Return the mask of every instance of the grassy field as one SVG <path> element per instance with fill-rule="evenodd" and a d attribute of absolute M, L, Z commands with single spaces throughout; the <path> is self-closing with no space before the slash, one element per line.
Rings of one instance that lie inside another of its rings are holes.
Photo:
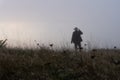
<path fill-rule="evenodd" d="M 96 50 L 85 52 L 76 52 L 67 50 L 55 51 L 43 48 L 44 49 L 38 49 L 34 50 L 30 49 L 10 48 L 2 48 L 4 49 L 0 49 L 0 80 L 120 80 L 120 50 L 106 50 L 102 49 L 100 50 Z"/>

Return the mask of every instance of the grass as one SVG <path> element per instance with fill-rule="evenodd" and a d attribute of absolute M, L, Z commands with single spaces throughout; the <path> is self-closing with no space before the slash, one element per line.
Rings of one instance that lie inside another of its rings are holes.
<path fill-rule="evenodd" d="M 120 50 L 106 50 L 102 49 L 100 50 L 96 50 L 85 52 L 77 52 L 66 50 L 62 51 L 55 51 L 48 49 L 44 48 L 40 49 L 29 49 L 11 48 L 4 48 L 0 49 L 0 80 L 120 80 L 120 75 L 119 77 L 120 71 Z"/>

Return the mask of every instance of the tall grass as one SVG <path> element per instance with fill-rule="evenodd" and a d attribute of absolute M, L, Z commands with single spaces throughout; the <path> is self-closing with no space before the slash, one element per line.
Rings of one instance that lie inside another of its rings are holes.
<path fill-rule="evenodd" d="M 53 50 L 47 48 L 35 49 L 30 49 L 12 48 L 3 48 L 1 49 L 0 50 L 0 80 L 120 80 L 120 75 L 119 77 L 120 71 L 120 50 L 106 50 L 102 49 L 100 50 L 96 50 L 85 52 L 76 52 L 68 50 L 53 51 Z"/>

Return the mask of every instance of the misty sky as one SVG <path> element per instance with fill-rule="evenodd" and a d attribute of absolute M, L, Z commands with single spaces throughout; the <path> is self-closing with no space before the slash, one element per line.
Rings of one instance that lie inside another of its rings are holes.
<path fill-rule="evenodd" d="M 84 35 L 82 35 L 84 42 L 81 44 L 83 44 L 89 41 L 90 42 L 94 44 L 94 45 L 107 47 L 112 46 L 119 46 L 120 44 L 120 39 L 119 35 L 120 27 L 120 0 L 0 0 L 0 38 L 3 39 L 7 38 L 9 44 L 25 45 L 30 44 L 30 45 L 35 44 L 35 40 L 38 42 L 46 44 L 52 43 L 57 44 L 61 44 L 70 43 L 73 30 L 74 26 L 79 28 L 83 31 Z"/>

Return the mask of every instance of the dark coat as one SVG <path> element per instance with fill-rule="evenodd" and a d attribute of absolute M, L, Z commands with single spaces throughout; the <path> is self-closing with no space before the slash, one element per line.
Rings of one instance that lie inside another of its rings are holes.
<path fill-rule="evenodd" d="M 71 42 L 76 44 L 80 44 L 78 43 L 82 42 L 81 34 L 82 36 L 83 32 L 82 31 L 78 30 L 79 31 L 75 31 L 73 32 Z"/>

